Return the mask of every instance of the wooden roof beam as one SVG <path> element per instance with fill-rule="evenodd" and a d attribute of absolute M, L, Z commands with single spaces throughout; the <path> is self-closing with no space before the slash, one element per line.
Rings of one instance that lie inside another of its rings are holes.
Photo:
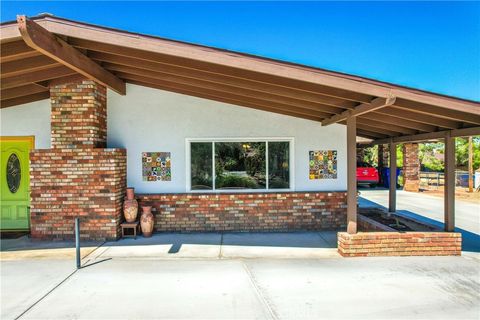
<path fill-rule="evenodd" d="M 350 116 L 359 116 L 391 105 L 395 102 L 396 98 L 394 96 L 390 96 L 386 98 L 377 98 L 373 100 L 369 104 L 365 103 L 359 105 L 352 110 L 348 110 L 341 113 L 342 114 L 335 115 L 329 118 L 322 121 L 322 126 L 326 126 L 332 124 L 344 121 Z"/>
<path fill-rule="evenodd" d="M 429 115 L 434 115 L 443 118 L 458 121 L 469 123 L 476 125 L 480 125 L 480 107 L 476 107 L 472 106 L 468 113 L 461 111 L 451 110 L 430 105 L 422 103 L 410 101 L 403 99 L 398 99 L 395 103 L 394 107 L 398 109 L 406 110 L 424 114 Z"/>
<path fill-rule="evenodd" d="M 372 119 L 371 120 L 379 121 L 386 124 L 398 125 L 398 126 L 411 129 L 425 132 L 429 132 L 438 131 L 438 127 L 409 120 L 403 119 L 400 122 L 397 117 L 392 117 L 376 112 L 372 112 L 358 118 Z"/>
<path fill-rule="evenodd" d="M 13 61 L 30 57 L 42 55 L 40 53 L 26 45 L 24 41 L 22 40 L 3 44 L 0 47 L 0 59 L 1 63 Z"/>
<path fill-rule="evenodd" d="M 0 95 L 2 100 L 17 98 L 24 96 L 38 93 L 43 92 L 49 92 L 48 88 L 46 88 L 40 85 L 34 84 L 28 84 L 23 86 L 7 89 L 1 90 Z"/>
<path fill-rule="evenodd" d="M 108 58 L 108 57 L 100 53 L 113 54 L 118 57 L 122 56 L 126 58 L 133 58 L 137 60 L 143 60 L 135 62 L 135 66 L 142 66 L 149 62 L 159 63 L 165 65 L 184 68 L 237 78 L 237 79 L 255 81 L 258 85 L 265 84 L 269 84 L 303 91 L 307 94 L 312 94 L 358 102 L 369 102 L 371 99 L 371 95 L 349 91 L 301 81 L 293 78 L 277 77 L 273 77 L 268 74 L 254 72 L 253 69 L 241 69 L 198 60 L 193 60 L 175 55 L 170 55 L 154 52 L 148 52 L 139 48 L 145 49 L 141 45 L 134 48 L 114 45 L 102 42 L 97 42 L 81 39 L 77 36 L 71 36 L 68 40 L 69 43 L 76 47 L 87 49 L 96 53 L 99 58 L 103 57 Z M 117 61 L 110 61 L 117 63 Z"/>
<path fill-rule="evenodd" d="M 50 92 L 48 91 L 43 91 L 45 92 L 41 92 L 10 99 L 2 100 L 1 100 L 0 104 L 0 108 L 4 108 L 32 102 L 40 100 L 48 99 L 50 96 Z"/>
<path fill-rule="evenodd" d="M 76 72 L 62 65 L 60 66 L 44 70 L 33 71 L 28 73 L 16 76 L 10 77 L 1 77 L 1 90 L 25 85 L 30 83 L 34 83 L 57 78 L 74 74 L 76 74 Z"/>
<path fill-rule="evenodd" d="M 469 136 L 480 135 L 480 126 L 475 127 L 465 128 L 459 129 L 449 130 L 427 133 L 419 134 L 415 135 L 401 136 L 391 138 L 383 139 L 376 140 L 372 142 L 373 145 L 378 144 L 384 144 L 392 142 L 396 143 L 415 142 L 419 142 L 432 140 L 436 140 L 445 138 L 449 133 L 451 137 L 464 137 Z"/>
<path fill-rule="evenodd" d="M 430 115 L 418 113 L 411 111 L 398 109 L 392 106 L 391 107 L 382 109 L 375 111 L 375 113 L 379 113 L 385 115 L 398 119 L 397 121 L 401 122 L 405 119 L 411 121 L 436 126 L 443 128 L 450 129 L 456 129 L 461 127 L 461 123 L 456 121 L 451 120 L 437 117 L 435 114 L 430 114 Z"/>
<path fill-rule="evenodd" d="M 8 77 L 22 74 L 34 71 L 46 69 L 62 65 L 56 61 L 48 57 L 43 55 L 39 55 L 19 60 L 7 62 L 2 62 L 0 66 L 2 75 L 2 77 Z"/>
<path fill-rule="evenodd" d="M 109 70 L 116 72 L 118 76 L 122 77 L 122 75 L 127 73 L 129 74 L 167 81 L 181 84 L 194 85 L 201 87 L 225 92 L 227 94 L 233 94 L 242 95 L 248 97 L 257 98 L 270 101 L 276 103 L 281 103 L 290 105 L 294 107 L 309 109 L 316 111 L 323 112 L 325 117 L 340 112 L 345 109 L 328 106 L 322 104 L 309 102 L 302 100 L 288 97 L 284 97 L 260 91 L 238 87 L 232 85 L 219 82 L 215 82 L 202 80 L 158 71 L 153 71 L 131 67 L 107 63 L 103 66 Z"/>
<path fill-rule="evenodd" d="M 89 79 L 93 80 L 111 89 L 122 95 L 126 94 L 126 87 L 125 82 L 106 70 L 79 51 L 35 22 L 20 14 L 17 18 L 18 28 L 23 39 L 28 46 L 57 61 L 71 69 L 83 75 Z"/>
<path fill-rule="evenodd" d="M 238 78 L 225 74 L 214 73 L 207 70 L 201 70 L 164 63 L 160 61 L 143 60 L 114 54 L 93 51 L 89 51 L 89 57 L 94 60 L 103 62 L 102 66 L 108 70 L 115 71 L 135 73 L 127 70 L 132 69 L 139 73 L 141 69 L 153 72 L 160 72 L 173 75 L 229 85 L 244 89 L 248 89 L 295 99 L 304 100 L 310 102 L 318 103 L 335 108 L 337 109 L 331 113 L 339 113 L 347 109 L 353 108 L 358 103 L 334 97 L 326 96 L 316 93 L 284 87 L 269 83 L 260 82 L 242 78 Z"/>

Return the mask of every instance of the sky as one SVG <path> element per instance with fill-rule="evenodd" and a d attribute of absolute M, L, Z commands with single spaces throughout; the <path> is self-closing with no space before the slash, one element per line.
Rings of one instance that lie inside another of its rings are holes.
<path fill-rule="evenodd" d="M 46 12 L 65 18 L 141 33 L 210 46 L 308 65 L 472 100 L 480 101 L 480 2 L 241 2 L 188 2 L 70 1 L 7 1 L 1 0 L 1 22 L 14 20 L 17 14 L 32 16 Z"/>

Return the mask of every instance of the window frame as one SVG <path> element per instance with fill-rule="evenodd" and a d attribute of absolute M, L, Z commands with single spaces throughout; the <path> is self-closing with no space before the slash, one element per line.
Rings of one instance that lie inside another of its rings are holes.
<path fill-rule="evenodd" d="M 218 138 L 186 138 L 185 141 L 186 176 L 186 191 L 190 193 L 265 193 L 286 192 L 295 190 L 294 145 L 294 137 L 234 137 L 220 137 Z M 234 189 L 228 190 L 220 189 L 216 189 L 215 182 L 216 174 L 215 169 L 215 142 L 265 142 L 266 144 L 266 187 L 265 189 Z M 197 142 L 212 143 L 212 190 L 191 190 L 191 142 Z M 277 189 L 269 189 L 269 165 L 268 142 L 289 142 L 289 188 Z"/>

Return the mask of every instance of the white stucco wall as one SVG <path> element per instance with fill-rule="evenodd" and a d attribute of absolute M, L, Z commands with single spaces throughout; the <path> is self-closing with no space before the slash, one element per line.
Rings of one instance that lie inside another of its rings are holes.
<path fill-rule="evenodd" d="M 50 115 L 50 100 L 48 99 L 43 100 L 16 106 L 0 109 L 0 136 L 35 136 L 35 148 L 42 149 L 50 148 L 51 144 Z"/>
<path fill-rule="evenodd" d="M 135 187 L 138 193 L 186 192 L 186 160 L 186 138 L 293 138 L 294 184 L 296 191 L 346 191 L 346 127 L 342 125 L 334 125 L 323 127 L 317 122 L 266 112 L 154 89 L 127 84 L 127 96 L 121 96 L 108 90 L 108 147 L 127 148 L 128 185 Z M 0 110 L 1 127 L 0 132 L 2 136 L 15 136 L 34 135 L 37 149 L 50 148 L 50 103 L 48 99 Z M 172 160 L 172 182 L 142 182 L 141 152 L 171 152 Z M 338 150 L 338 179 L 309 180 L 309 154 L 310 150 Z"/>
<path fill-rule="evenodd" d="M 186 192 L 186 138 L 221 138 L 294 137 L 294 175 L 296 191 L 346 191 L 346 127 L 342 125 L 334 125 L 323 127 L 317 122 L 280 115 L 169 92 L 133 85 L 127 85 L 127 96 L 121 96 L 110 91 L 108 97 L 108 146 L 127 148 L 128 185 L 136 188 L 136 192 L 145 193 Z M 142 182 L 141 152 L 171 152 L 172 160 L 172 182 Z M 338 150 L 338 179 L 309 180 L 309 150 Z"/>

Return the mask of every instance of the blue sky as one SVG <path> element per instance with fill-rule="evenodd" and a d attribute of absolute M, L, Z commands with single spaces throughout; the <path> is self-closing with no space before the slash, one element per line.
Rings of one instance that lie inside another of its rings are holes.
<path fill-rule="evenodd" d="M 71 19 L 122 29 L 264 56 L 362 76 L 449 95 L 480 101 L 480 2 L 154 2 L 100 1 L 96 2 L 22 1 L 1 1 L 1 22 L 15 19 L 16 13 L 31 16 L 44 12 Z"/>

